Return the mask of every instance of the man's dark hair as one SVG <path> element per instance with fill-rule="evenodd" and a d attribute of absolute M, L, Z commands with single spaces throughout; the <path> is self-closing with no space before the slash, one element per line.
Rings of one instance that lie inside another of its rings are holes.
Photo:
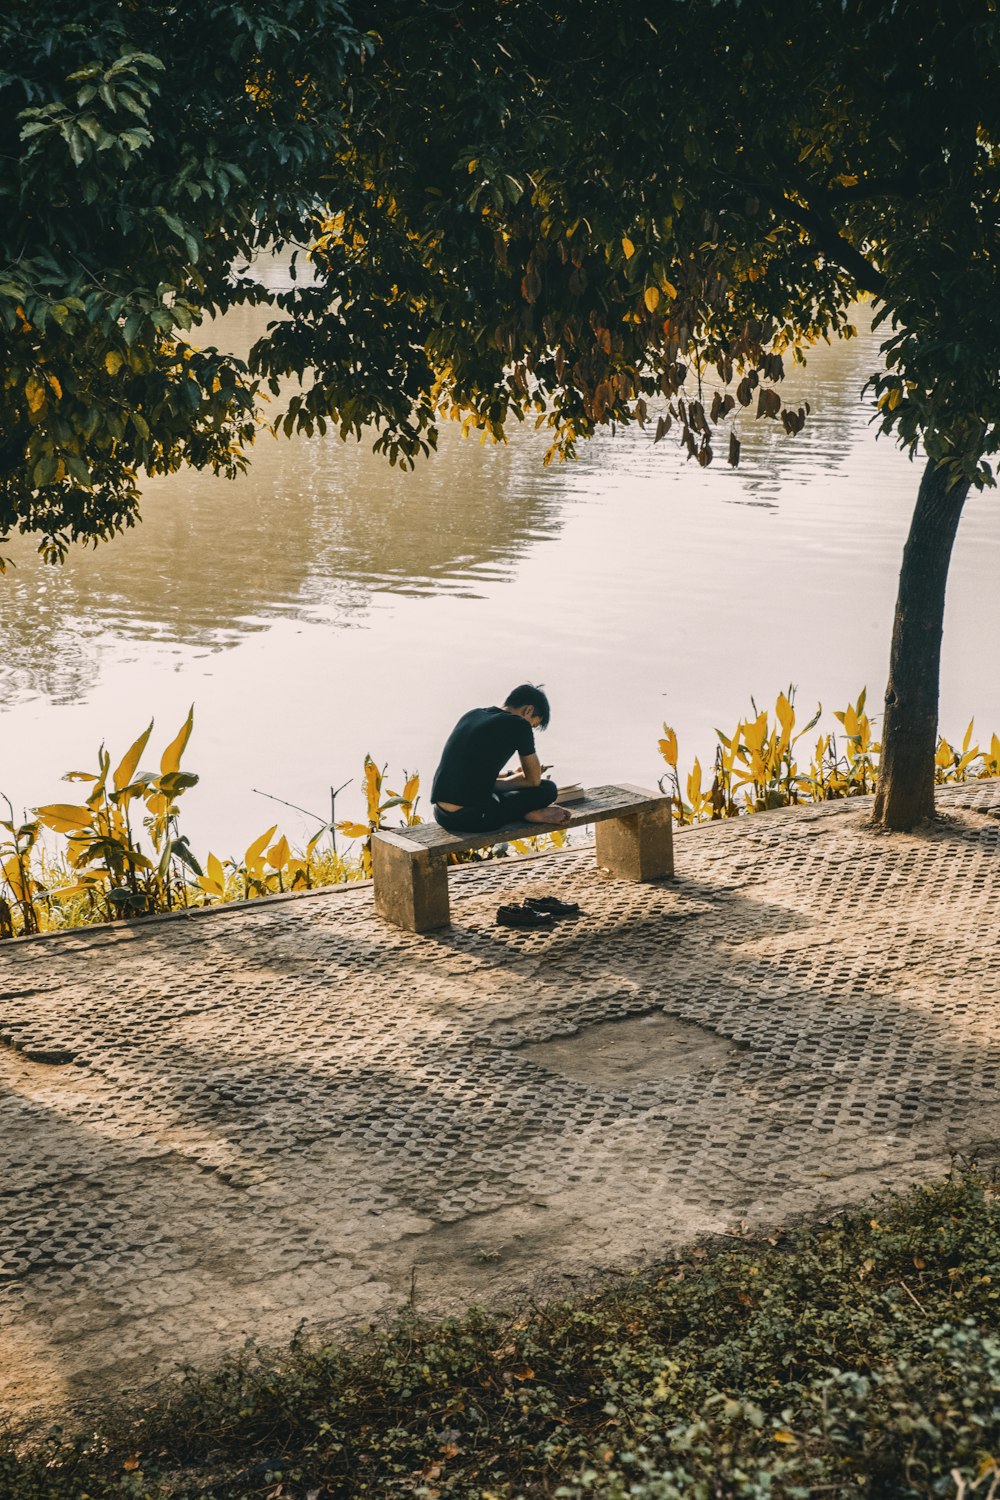
<path fill-rule="evenodd" d="M 541 720 L 541 729 L 547 728 L 550 717 L 550 705 L 546 693 L 538 686 L 525 683 L 514 688 L 508 695 L 504 702 L 504 707 L 510 709 L 518 709 L 526 707 L 532 707 Z"/>

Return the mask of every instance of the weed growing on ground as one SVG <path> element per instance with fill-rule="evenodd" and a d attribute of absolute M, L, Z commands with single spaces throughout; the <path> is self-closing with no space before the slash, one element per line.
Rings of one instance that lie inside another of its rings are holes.
<path fill-rule="evenodd" d="M 61 1434 L 27 1455 L 0 1448 L 0 1487 L 7 1500 L 110 1500 L 137 1496 L 294 1497 L 322 1500 L 391 1496 L 632 1500 L 801 1500 L 816 1495 L 903 1500 L 986 1500 L 1000 1491 L 1000 1337 L 998 1333 L 1000 1201 L 991 1179 L 971 1169 L 837 1218 L 827 1226 L 701 1247 L 595 1295 L 541 1306 L 509 1319 L 482 1308 L 441 1324 L 423 1320 L 411 1310 L 394 1328 L 369 1333 L 348 1347 L 298 1340 L 278 1356 L 250 1350 L 213 1373 L 193 1374 L 154 1410 L 122 1414 L 100 1431 L 74 1441 Z"/>

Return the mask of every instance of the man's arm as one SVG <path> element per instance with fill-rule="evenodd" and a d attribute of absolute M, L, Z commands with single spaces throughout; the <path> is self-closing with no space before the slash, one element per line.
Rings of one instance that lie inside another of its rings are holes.
<path fill-rule="evenodd" d="M 531 787 L 538 786 L 542 779 L 542 768 L 537 754 L 532 753 L 520 756 L 521 768 L 519 772 L 510 773 L 499 778 L 495 785 L 497 790 L 510 790 L 522 787 Z"/>

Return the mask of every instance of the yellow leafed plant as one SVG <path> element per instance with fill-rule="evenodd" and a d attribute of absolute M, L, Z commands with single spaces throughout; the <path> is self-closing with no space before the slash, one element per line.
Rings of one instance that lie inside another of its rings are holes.
<path fill-rule="evenodd" d="M 660 780 L 660 789 L 673 795 L 673 819 L 683 825 L 794 805 L 863 795 L 875 791 L 880 751 L 866 707 L 866 690 L 862 690 L 854 704 L 834 713 L 843 733 L 821 733 L 809 761 L 800 765 L 795 746 L 817 724 L 822 714 L 821 705 L 804 727 L 796 732 L 795 689 L 778 695 L 773 713 L 758 710 L 752 699 L 753 716 L 738 723 L 731 737 L 718 730 L 711 787 L 703 788 L 701 763 L 696 759 L 682 786 L 676 731 L 665 724 L 658 745 L 668 770 Z M 940 783 L 963 781 L 970 777 L 1000 776 L 1000 738 L 993 734 L 989 752 L 973 743 L 973 723 L 969 725 L 959 750 L 941 737 L 935 757 L 936 780 Z"/>

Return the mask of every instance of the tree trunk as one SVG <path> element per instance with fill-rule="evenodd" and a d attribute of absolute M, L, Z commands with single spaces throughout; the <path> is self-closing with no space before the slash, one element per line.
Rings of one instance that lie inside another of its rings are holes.
<path fill-rule="evenodd" d="M 941 645 L 947 576 L 952 548 L 970 482 L 962 480 L 948 488 L 946 473 L 928 461 L 923 473 L 903 557 L 894 622 L 882 738 L 882 753 L 872 822 L 885 829 L 906 831 L 934 814 L 934 757 L 936 752 Z"/>

